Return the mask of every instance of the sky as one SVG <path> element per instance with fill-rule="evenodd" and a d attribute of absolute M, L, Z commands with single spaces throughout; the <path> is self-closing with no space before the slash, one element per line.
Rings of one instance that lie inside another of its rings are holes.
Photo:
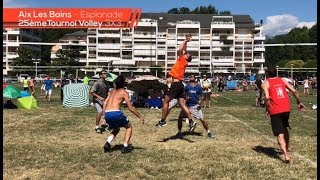
<path fill-rule="evenodd" d="M 229 11 L 234 15 L 250 15 L 253 20 L 258 24 L 263 19 L 264 33 L 266 35 L 272 36 L 289 32 L 292 28 L 305 26 L 310 27 L 317 22 L 317 0 L 26 0 L 3 0 L 4 4 L 4 7 L 39 7 L 66 8 L 70 7 L 77 8 L 77 7 L 82 8 L 88 7 L 95 8 L 142 8 L 142 12 L 166 12 L 172 8 L 187 7 L 191 10 L 198 6 L 204 6 L 213 5 L 217 10 L 221 11 L 225 10 Z"/>

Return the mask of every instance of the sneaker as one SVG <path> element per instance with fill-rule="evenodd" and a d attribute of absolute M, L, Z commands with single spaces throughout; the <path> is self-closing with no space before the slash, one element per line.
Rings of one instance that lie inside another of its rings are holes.
<path fill-rule="evenodd" d="M 123 147 L 121 150 L 122 155 L 123 154 L 130 153 L 132 152 L 132 150 L 128 145 L 127 147 Z"/>
<path fill-rule="evenodd" d="M 176 136 L 177 138 L 182 139 L 183 139 L 183 134 L 180 132 L 178 132 Z"/>
<path fill-rule="evenodd" d="M 101 124 L 101 128 L 104 132 L 105 131 L 109 130 L 109 125 L 107 124 L 103 124 L 102 126 Z"/>
<path fill-rule="evenodd" d="M 208 133 L 207 137 L 208 136 L 210 138 L 215 138 L 213 134 L 212 133 Z"/>
<path fill-rule="evenodd" d="M 102 131 L 100 127 L 99 128 L 95 128 L 95 132 L 97 133 L 101 133 L 102 135 Z"/>
<path fill-rule="evenodd" d="M 156 125 L 156 127 L 162 127 L 167 125 L 168 124 L 164 121 L 162 121 L 160 120 Z"/>
<path fill-rule="evenodd" d="M 192 122 L 191 122 L 189 126 L 190 126 L 190 130 L 188 131 L 193 132 L 196 126 L 196 122 L 194 121 Z"/>
<path fill-rule="evenodd" d="M 111 148 L 111 146 L 109 142 L 106 142 L 103 148 L 104 148 L 104 153 L 107 153 Z"/>

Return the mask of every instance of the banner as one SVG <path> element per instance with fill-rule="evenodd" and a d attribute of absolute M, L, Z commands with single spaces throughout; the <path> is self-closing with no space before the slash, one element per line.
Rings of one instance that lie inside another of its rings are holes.
<path fill-rule="evenodd" d="M 75 29 L 84 28 L 86 29 L 91 28 L 135 28 L 137 25 L 142 12 L 142 10 L 137 8 L 3 8 L 3 28 L 38 28 L 71 28 Z"/>

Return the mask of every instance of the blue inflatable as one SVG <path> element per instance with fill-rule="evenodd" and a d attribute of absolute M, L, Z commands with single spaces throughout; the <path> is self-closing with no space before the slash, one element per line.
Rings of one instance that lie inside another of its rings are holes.
<path fill-rule="evenodd" d="M 226 85 L 227 84 L 226 86 L 227 90 L 235 90 L 237 85 L 237 82 L 235 81 L 227 81 Z"/>

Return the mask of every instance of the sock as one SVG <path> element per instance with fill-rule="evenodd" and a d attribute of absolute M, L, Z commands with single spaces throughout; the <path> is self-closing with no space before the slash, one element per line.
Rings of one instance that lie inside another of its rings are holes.
<path fill-rule="evenodd" d="M 111 135 L 107 138 L 107 141 L 110 145 L 111 143 L 114 138 L 114 137 L 115 136 Z"/>
<path fill-rule="evenodd" d="M 124 147 L 128 147 L 128 144 L 126 143 L 124 143 Z"/>
<path fill-rule="evenodd" d="M 100 127 L 98 126 L 96 126 L 96 129 Z"/>
<path fill-rule="evenodd" d="M 210 130 L 207 130 L 208 133 L 211 133 Z"/>

